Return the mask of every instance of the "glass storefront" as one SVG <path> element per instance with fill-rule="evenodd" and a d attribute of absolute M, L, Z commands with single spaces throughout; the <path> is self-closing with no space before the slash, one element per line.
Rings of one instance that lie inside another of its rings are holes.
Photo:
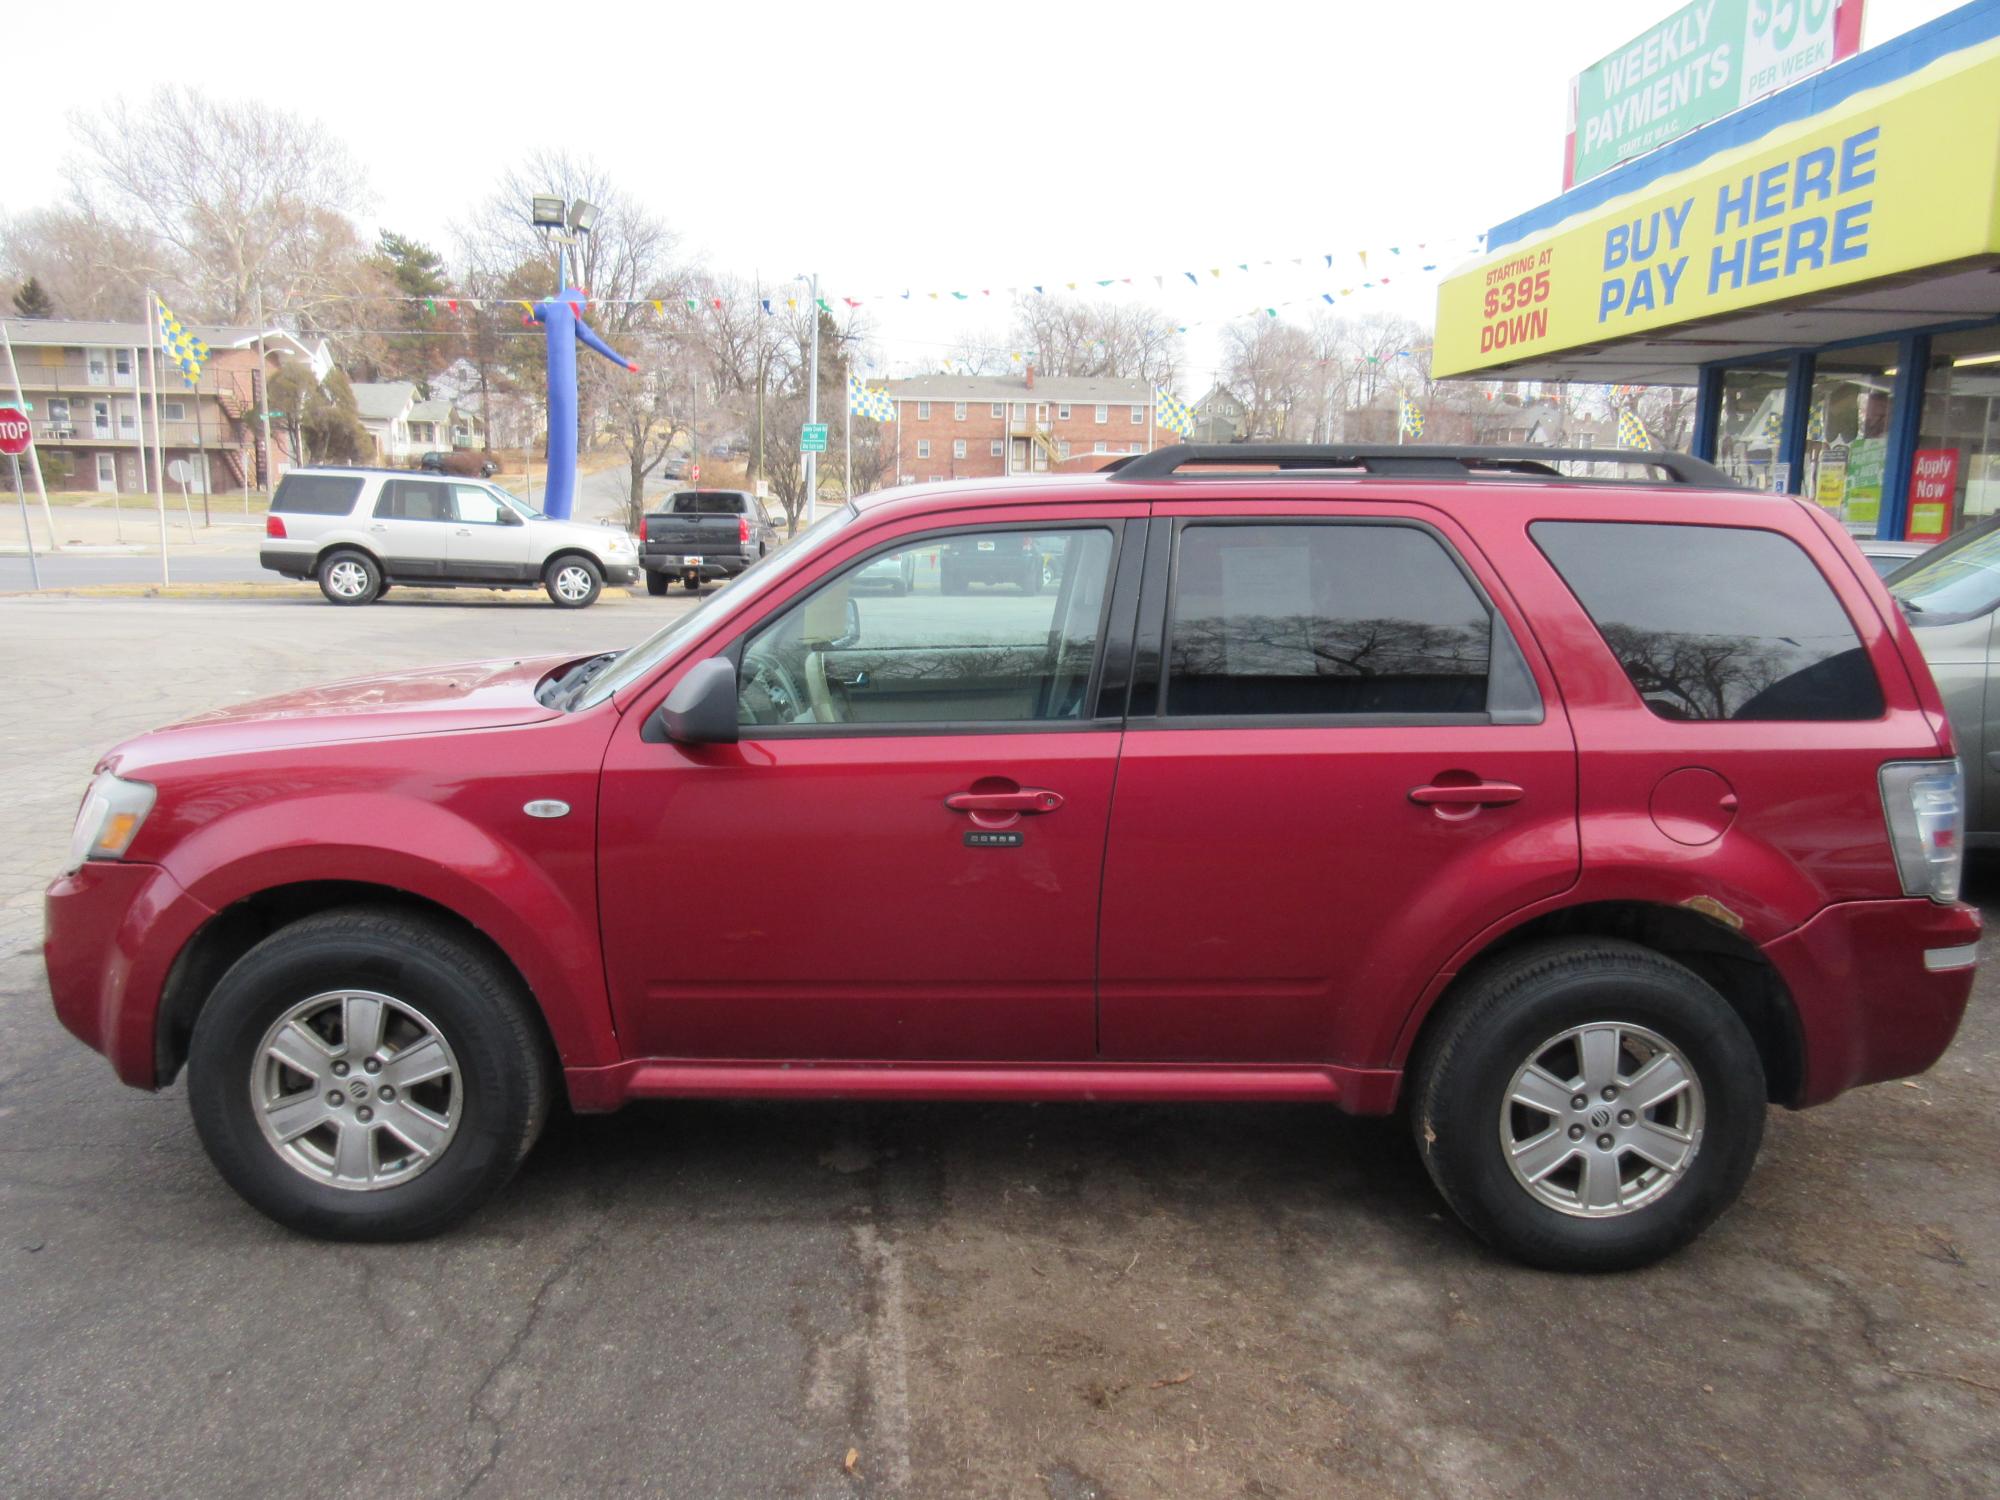
<path fill-rule="evenodd" d="M 1787 373 L 1782 366 L 1732 368 L 1724 374 L 1714 462 L 1739 483 L 1751 488 L 1776 491 L 1786 489 L 1787 470 L 1779 458 L 1786 397 Z"/>
<path fill-rule="evenodd" d="M 1873 536 L 1880 519 L 1892 392 L 1895 379 L 1896 345 L 1886 343 L 1858 348 L 1825 351 L 1816 358 L 1806 430 L 1805 467 L 1799 494 L 1810 497 L 1856 533 Z"/>
<path fill-rule="evenodd" d="M 2000 326 L 1933 337 L 1916 446 L 1910 467 L 1908 537 L 1930 541 L 1956 532 L 2000 510 Z"/>

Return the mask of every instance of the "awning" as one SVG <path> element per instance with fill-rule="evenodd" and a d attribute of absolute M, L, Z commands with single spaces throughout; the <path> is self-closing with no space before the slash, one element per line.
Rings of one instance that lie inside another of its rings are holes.
<path fill-rule="evenodd" d="M 1505 375 L 1516 378 L 1634 383 L 1692 383 L 1700 365 L 2000 314 L 2000 38 L 1939 57 L 1908 75 L 1850 94 L 1832 108 L 1786 123 L 1613 200 L 1573 195 L 1592 205 L 1515 241 L 1446 279 L 1440 288 L 1433 370 L 1438 376 Z"/>

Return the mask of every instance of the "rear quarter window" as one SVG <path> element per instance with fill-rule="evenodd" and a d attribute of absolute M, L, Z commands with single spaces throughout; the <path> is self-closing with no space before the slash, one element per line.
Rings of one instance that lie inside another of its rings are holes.
<path fill-rule="evenodd" d="M 282 478 L 269 507 L 276 512 L 329 515 L 345 515 L 351 512 L 364 484 L 360 476 L 343 476 L 290 474 Z"/>
<path fill-rule="evenodd" d="M 1885 706 L 1872 664 L 1839 600 L 1803 548 L 1778 533 L 1746 528 L 1615 522 L 1540 522 L 1531 527 L 1531 536 L 1583 606 L 1649 710 L 1663 718 L 1689 720 L 1853 721 L 1879 717 Z"/>

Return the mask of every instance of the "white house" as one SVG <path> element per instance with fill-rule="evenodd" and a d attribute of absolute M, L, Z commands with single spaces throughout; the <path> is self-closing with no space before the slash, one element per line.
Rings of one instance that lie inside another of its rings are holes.
<path fill-rule="evenodd" d="M 375 462 L 400 466 L 432 444 L 413 442 L 410 423 L 417 400 L 416 386 L 408 382 L 365 382 L 352 384 L 359 420 L 373 442 Z"/>

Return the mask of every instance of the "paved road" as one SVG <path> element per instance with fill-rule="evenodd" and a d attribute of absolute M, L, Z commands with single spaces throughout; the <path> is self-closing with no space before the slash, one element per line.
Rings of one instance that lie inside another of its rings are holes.
<path fill-rule="evenodd" d="M 59 859 L 90 758 L 121 735 L 211 703 L 379 665 L 619 643 L 683 603 L 639 598 L 572 615 L 537 604 L 399 604 L 347 612 L 304 603 L 0 600 L 10 711 L 0 727 L 0 1361 L 0 1495 L 212 1497 L 393 1491 L 401 1496 L 1401 1496 L 1982 1496 L 2000 1493 L 2000 969 L 1983 981 L 1961 1040 L 1933 1074 L 1773 1121 L 1744 1204 L 1688 1253 L 1645 1274 L 1584 1280 L 1524 1272 L 1491 1258 L 1446 1219 L 1399 1129 L 1300 1108 L 1105 1108 L 679 1104 L 555 1124 L 518 1182 L 460 1233 L 420 1246 L 337 1249 L 285 1235 L 239 1204 L 201 1157 L 178 1086 L 155 1098 L 126 1090 L 53 1022 L 37 957 L 39 886 Z M 662 919 L 702 898 L 698 857 L 683 891 L 661 892 Z M 1971 892 L 2000 913 L 2000 869 L 1986 868 Z"/>

